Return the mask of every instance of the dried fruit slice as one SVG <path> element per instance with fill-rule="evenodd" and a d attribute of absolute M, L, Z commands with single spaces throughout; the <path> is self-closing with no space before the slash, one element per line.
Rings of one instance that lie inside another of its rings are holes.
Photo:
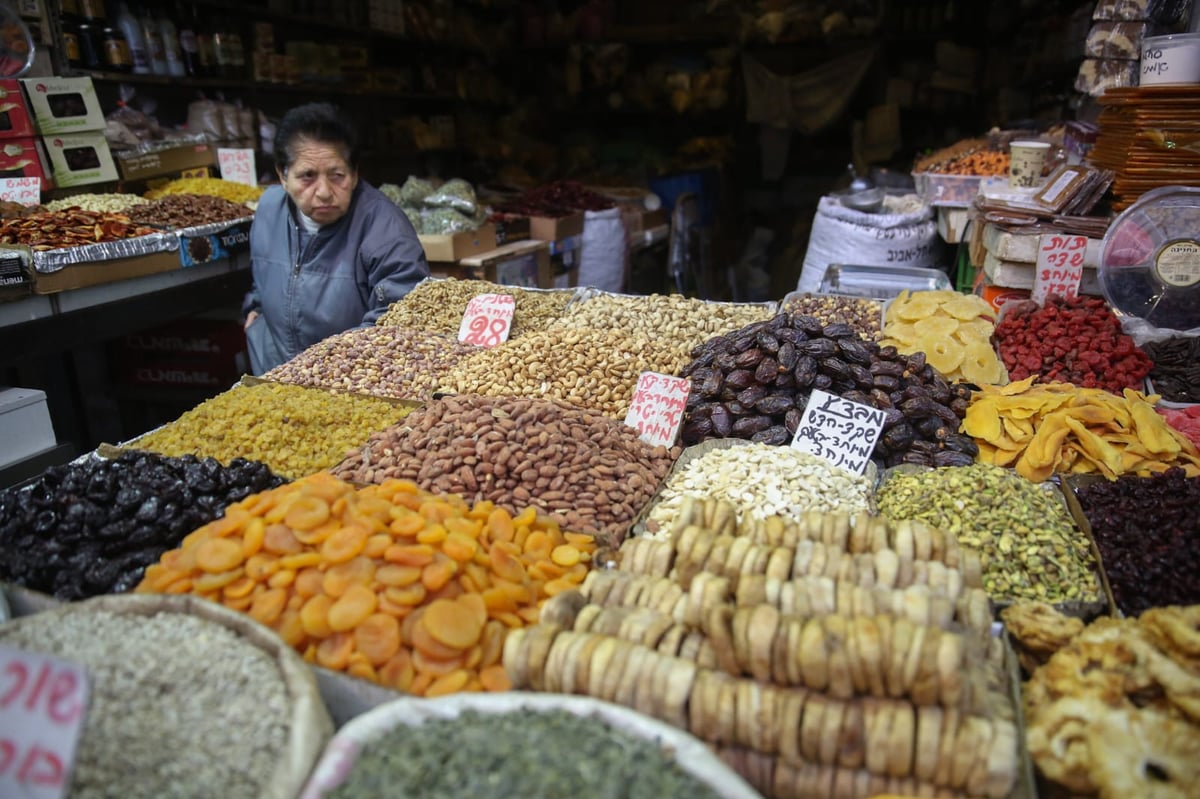
<path fill-rule="evenodd" d="M 894 310 L 896 318 L 905 321 L 916 321 L 932 316 L 937 313 L 940 302 L 935 292 L 916 292 L 903 299 L 898 296 L 889 310 Z"/>
<path fill-rule="evenodd" d="M 959 320 L 968 321 L 991 313 L 991 305 L 980 297 L 973 295 L 960 294 L 944 302 L 941 307 L 943 312 Z"/>
<path fill-rule="evenodd" d="M 906 346 L 912 346 L 917 342 L 918 336 L 912 323 L 900 322 L 890 322 L 885 326 L 884 333 L 885 337 L 901 342 Z"/>
<path fill-rule="evenodd" d="M 940 315 L 935 315 L 920 320 L 914 323 L 913 328 L 918 337 L 918 343 L 927 345 L 937 340 L 948 338 L 959 328 L 959 322 L 952 318 Z"/>
<path fill-rule="evenodd" d="M 965 352 L 963 346 L 949 338 L 940 338 L 925 345 L 926 361 L 945 376 L 953 377 L 952 373 L 956 370 L 963 361 Z"/>
<path fill-rule="evenodd" d="M 966 346 L 960 368 L 961 375 L 966 381 L 977 385 L 992 384 L 999 384 L 1007 381 L 1001 364 L 994 350 L 987 344 L 983 342 L 975 342 Z"/>

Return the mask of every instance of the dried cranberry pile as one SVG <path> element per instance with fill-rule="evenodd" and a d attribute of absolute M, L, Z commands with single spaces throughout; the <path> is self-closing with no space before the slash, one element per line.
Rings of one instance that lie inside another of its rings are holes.
<path fill-rule="evenodd" d="M 1136 615 L 1151 607 L 1200 604 L 1200 515 L 1195 511 L 1200 502 L 1200 478 L 1188 478 L 1180 468 L 1174 468 L 1153 477 L 1123 476 L 1113 481 L 1098 481 L 1082 487 L 1078 492 L 1078 498 L 1091 527 L 1118 607 L 1127 615 Z"/>
<path fill-rule="evenodd" d="M 588 189 L 578 182 L 572 181 L 556 181 L 530 190 L 517 199 L 497 204 L 496 210 L 504 213 L 531 216 L 558 218 L 582 211 L 597 211 L 611 209 L 615 205 L 610 199 Z"/>
<path fill-rule="evenodd" d="M 1037 375 L 1042 382 L 1068 382 L 1078 386 L 1103 389 L 1119 394 L 1125 388 L 1141 388 L 1152 366 L 1150 359 L 1121 329 L 1120 322 L 1100 298 L 1080 297 L 1068 300 L 1058 296 L 1050 296 L 1042 307 L 1032 302 L 1023 302 L 1009 309 L 995 331 L 998 352 L 1013 381 Z"/>

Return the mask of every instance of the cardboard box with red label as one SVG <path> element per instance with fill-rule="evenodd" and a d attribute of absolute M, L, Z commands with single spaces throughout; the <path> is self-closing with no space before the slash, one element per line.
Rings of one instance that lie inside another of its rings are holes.
<path fill-rule="evenodd" d="M 17 139 L 0 139 L 0 178 L 37 178 L 41 180 L 43 189 L 48 187 L 49 172 L 44 154 L 37 139 L 32 137 Z"/>
<path fill-rule="evenodd" d="M 61 187 L 67 187 L 114 181 L 118 178 L 117 169 L 102 130 L 68 134 L 58 134 L 42 137 L 53 172 L 55 183 Z"/>
<path fill-rule="evenodd" d="M 26 138 L 34 136 L 36 132 L 32 116 L 26 102 L 19 83 L 15 80 L 0 80 L 0 139 Z"/>

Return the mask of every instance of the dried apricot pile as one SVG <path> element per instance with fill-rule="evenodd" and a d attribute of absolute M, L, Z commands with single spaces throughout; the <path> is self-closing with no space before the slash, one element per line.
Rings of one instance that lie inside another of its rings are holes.
<path fill-rule="evenodd" d="M 410 481 L 392 480 L 359 489 L 328 474 L 319 473 L 231 505 L 223 517 L 198 529 L 147 570 L 138 592 L 192 593 L 243 612 L 275 630 L 310 662 L 417 695 L 434 696 L 460 691 L 505 690 L 511 687 L 500 660 L 507 631 L 536 623 L 545 599 L 583 583 L 596 545 L 589 535 L 561 531 L 555 522 L 529 507 L 514 516 L 486 501 L 470 506 L 458 495 L 428 495 Z"/>

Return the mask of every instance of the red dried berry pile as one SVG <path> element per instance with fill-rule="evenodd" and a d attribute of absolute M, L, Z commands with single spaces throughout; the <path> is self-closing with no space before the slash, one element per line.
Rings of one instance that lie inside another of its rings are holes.
<path fill-rule="evenodd" d="M 1118 319 L 1100 298 L 1080 297 L 1068 300 L 1058 296 L 1050 296 L 1042 307 L 1032 302 L 1024 302 L 1009 309 L 995 331 L 998 352 L 1013 381 L 1036 375 L 1043 382 L 1068 382 L 1078 386 L 1103 389 L 1119 394 L 1125 387 L 1141 389 L 1145 377 L 1153 366 L 1151 360 L 1122 330 Z"/>

